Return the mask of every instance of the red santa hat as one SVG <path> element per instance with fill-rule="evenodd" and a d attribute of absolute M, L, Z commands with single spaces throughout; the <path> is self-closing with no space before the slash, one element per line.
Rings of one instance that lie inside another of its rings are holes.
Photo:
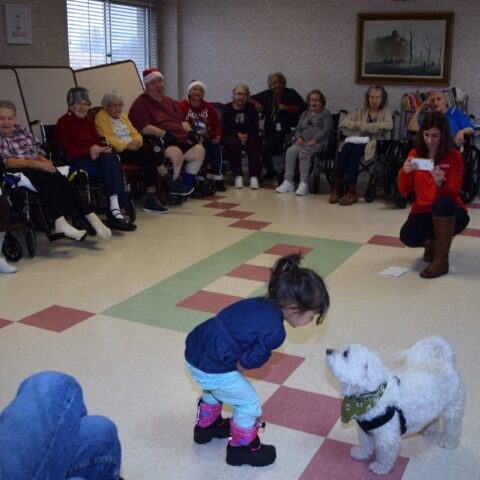
<path fill-rule="evenodd" d="M 198 80 L 193 80 L 188 86 L 188 91 L 190 94 L 190 91 L 193 87 L 198 86 L 202 88 L 205 93 L 206 89 L 206 88 L 204 83 Z"/>
<path fill-rule="evenodd" d="M 163 76 L 156 68 L 152 68 L 143 71 L 143 81 L 144 85 L 147 85 L 147 83 L 156 78 L 159 78 L 163 80 Z"/>

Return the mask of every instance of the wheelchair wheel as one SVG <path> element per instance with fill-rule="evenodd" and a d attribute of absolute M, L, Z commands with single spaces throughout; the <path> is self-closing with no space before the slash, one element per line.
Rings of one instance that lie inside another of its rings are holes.
<path fill-rule="evenodd" d="M 367 203 L 372 203 L 376 195 L 375 188 L 375 186 L 371 184 L 369 184 L 366 189 L 364 194 L 364 198 Z"/>
<path fill-rule="evenodd" d="M 24 231 L 24 236 L 27 249 L 30 258 L 34 257 L 36 253 L 36 244 L 37 246 L 36 234 L 35 229 L 29 226 L 25 226 Z"/>
<path fill-rule="evenodd" d="M 384 191 L 387 196 L 391 196 L 394 195 L 396 188 L 396 182 L 400 165 L 403 160 L 404 149 L 400 141 L 392 141 L 388 147 L 385 153 L 384 176 L 383 174 L 384 186 Z"/>
<path fill-rule="evenodd" d="M 23 253 L 21 245 L 17 238 L 7 231 L 5 234 L 4 241 L 2 247 L 2 252 L 5 258 L 10 261 L 15 262 L 21 259 Z"/>
<path fill-rule="evenodd" d="M 325 159 L 325 175 L 327 180 L 331 187 L 334 183 L 335 171 L 335 156 L 330 155 L 329 156 L 327 152 L 327 155 Z"/>
<path fill-rule="evenodd" d="M 217 189 L 214 183 L 208 180 L 199 183 L 199 190 L 204 197 L 213 195 L 216 193 Z"/>
<path fill-rule="evenodd" d="M 478 148 L 474 146 L 472 146 L 466 150 L 464 161 L 464 170 L 461 193 L 461 198 L 464 203 L 469 203 L 474 200 L 479 190 L 480 184 L 480 152 Z"/>
<path fill-rule="evenodd" d="M 133 199 L 129 198 L 128 201 L 128 203 L 125 209 L 131 223 L 134 223 L 136 219 L 136 207 L 134 202 Z"/>

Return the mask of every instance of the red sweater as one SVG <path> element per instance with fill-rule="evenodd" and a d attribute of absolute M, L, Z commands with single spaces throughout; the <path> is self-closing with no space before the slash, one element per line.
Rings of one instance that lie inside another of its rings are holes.
<path fill-rule="evenodd" d="M 436 184 L 432 175 L 427 171 L 416 171 L 409 173 L 404 173 L 403 165 L 399 172 L 398 187 L 401 194 L 406 197 L 413 190 L 415 194 L 415 199 L 410 210 L 410 214 L 419 213 L 427 213 L 432 211 L 432 207 L 436 200 L 441 197 L 445 197 L 452 198 L 462 209 L 467 210 L 460 197 L 463 175 L 463 160 L 462 156 L 458 150 L 452 148 L 438 163 L 439 168 L 445 172 L 445 181 L 440 187 Z M 412 149 L 407 157 L 417 157 L 416 150 Z"/>
<path fill-rule="evenodd" d="M 95 126 L 92 120 L 88 117 L 81 119 L 69 112 L 61 117 L 57 122 L 54 131 L 54 141 L 62 144 L 65 146 L 69 160 L 73 160 L 84 157 L 90 157 L 90 148 L 94 145 L 102 145 L 102 138 L 97 134 Z"/>
<path fill-rule="evenodd" d="M 214 107 L 211 103 L 203 101 L 200 107 L 194 108 L 187 99 L 185 99 L 179 103 L 179 106 L 193 130 L 197 131 L 196 124 L 201 123 L 205 124 L 206 131 L 205 138 L 212 139 L 222 136 L 221 125 Z"/>

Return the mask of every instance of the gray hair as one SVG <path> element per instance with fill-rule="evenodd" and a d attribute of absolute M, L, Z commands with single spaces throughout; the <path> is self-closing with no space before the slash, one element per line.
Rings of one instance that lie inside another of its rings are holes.
<path fill-rule="evenodd" d="M 8 109 L 16 114 L 16 108 L 13 102 L 6 100 L 0 100 L 0 108 Z"/>
<path fill-rule="evenodd" d="M 242 88 L 246 90 L 249 97 L 250 95 L 250 90 L 248 85 L 244 84 L 238 84 L 233 88 L 232 92 L 233 96 L 237 91 L 238 89 Z"/>
<path fill-rule="evenodd" d="M 287 82 L 286 78 L 282 72 L 274 72 L 270 74 L 269 74 L 267 79 L 268 87 L 271 88 L 273 78 L 276 77 L 278 77 L 283 85 L 284 85 L 284 88 L 287 84 Z"/>
<path fill-rule="evenodd" d="M 101 101 L 101 106 L 105 107 L 111 102 L 116 100 L 122 102 L 123 104 L 123 100 L 122 96 L 116 91 L 115 90 L 105 93 Z"/>

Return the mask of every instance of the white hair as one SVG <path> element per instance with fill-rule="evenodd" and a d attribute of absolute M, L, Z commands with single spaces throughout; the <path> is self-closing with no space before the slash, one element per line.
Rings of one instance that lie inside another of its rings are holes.
<path fill-rule="evenodd" d="M 115 100 L 123 103 L 123 99 L 122 96 L 116 91 L 115 90 L 105 93 L 101 101 L 101 106 L 106 107 L 110 102 L 115 101 Z"/>

